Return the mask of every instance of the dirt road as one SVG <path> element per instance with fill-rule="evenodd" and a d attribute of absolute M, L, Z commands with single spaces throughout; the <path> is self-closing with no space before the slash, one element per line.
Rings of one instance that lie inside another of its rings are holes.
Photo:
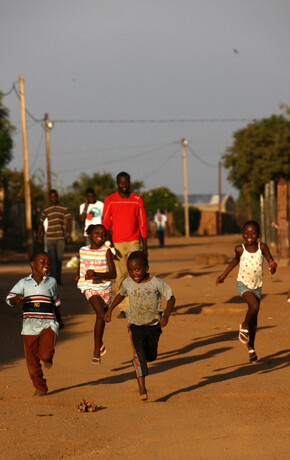
<path fill-rule="evenodd" d="M 177 300 L 174 312 L 160 339 L 158 360 L 150 365 L 150 374 L 147 380 L 149 401 L 139 403 L 137 387 L 131 361 L 132 354 L 125 319 L 118 319 L 115 311 L 111 323 L 106 326 L 104 340 L 108 350 L 99 367 L 90 363 L 92 353 L 94 316 L 85 299 L 71 282 L 74 269 L 64 268 L 64 283 L 59 290 L 62 302 L 65 327 L 59 334 L 53 368 L 44 373 L 48 380 L 49 394 L 41 399 L 33 397 L 33 388 L 26 369 L 21 336 L 21 306 L 14 310 L 5 305 L 4 298 L 15 282 L 29 272 L 28 264 L 19 258 L 13 262 L 1 261 L 0 268 L 1 307 L 0 344 L 0 429 L 1 459 L 89 459 L 98 457 L 102 459 L 244 459 L 288 459 L 290 447 L 289 434 L 289 369 L 289 342 L 290 306 L 286 301 L 286 294 L 289 288 L 290 267 L 279 267 L 277 273 L 271 277 L 265 264 L 264 284 L 256 346 L 259 362 L 249 365 L 247 349 L 237 339 L 237 330 L 245 311 L 245 305 L 237 295 L 235 286 L 236 270 L 232 273 L 223 285 L 215 288 L 215 279 L 225 268 L 213 254 L 233 256 L 234 246 L 241 238 L 237 235 L 231 236 L 195 238 L 173 238 L 166 241 L 168 247 L 157 249 L 157 240 L 149 241 L 150 271 L 168 282 L 172 287 Z M 78 413 L 76 406 L 83 398 L 97 403 L 99 411 L 95 413 Z M 205 253 L 209 257 L 196 257 Z"/>

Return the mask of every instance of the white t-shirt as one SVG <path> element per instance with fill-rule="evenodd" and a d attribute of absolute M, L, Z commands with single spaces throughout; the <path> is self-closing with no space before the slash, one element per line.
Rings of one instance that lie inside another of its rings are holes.
<path fill-rule="evenodd" d="M 167 220 L 167 216 L 165 214 L 157 213 L 156 213 L 154 217 L 154 223 L 156 224 L 157 230 L 164 230 Z"/>
<path fill-rule="evenodd" d="M 86 217 L 84 229 L 84 235 L 86 235 L 86 230 L 89 225 L 95 225 L 102 224 L 102 220 L 103 208 L 104 205 L 103 202 L 97 200 L 95 203 L 90 203 L 87 208 L 86 213 Z M 80 204 L 80 215 L 82 214 L 85 207 L 85 203 Z"/>

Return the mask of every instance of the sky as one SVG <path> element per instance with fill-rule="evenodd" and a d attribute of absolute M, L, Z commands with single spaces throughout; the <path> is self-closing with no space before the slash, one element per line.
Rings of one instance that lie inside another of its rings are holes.
<path fill-rule="evenodd" d="M 143 180 L 146 190 L 162 186 L 169 187 L 175 194 L 183 194 L 182 137 L 187 140 L 188 191 L 193 194 L 218 193 L 218 164 L 227 148 L 233 144 L 233 132 L 246 127 L 253 120 L 284 113 L 279 107 L 281 103 L 289 104 L 289 84 L 290 2 L 286 0 L 85 0 L 1 0 L 0 54 L 1 58 L 0 91 L 8 94 L 14 82 L 17 91 L 19 75 L 23 75 L 26 107 L 30 114 L 26 115 L 30 174 L 41 175 L 41 171 L 46 172 L 45 139 L 42 119 L 47 112 L 53 125 L 50 131 L 51 165 L 54 186 L 60 191 L 67 187 L 83 173 L 109 172 L 114 175 L 123 170 L 130 172 L 132 180 Z M 17 128 L 13 135 L 14 144 L 13 159 L 8 167 L 19 170 L 23 169 L 23 159 L 19 101 L 15 91 L 3 97 L 3 104 L 9 109 L 11 122 Z M 227 180 L 228 170 L 222 170 L 222 192 L 237 196 L 237 192 Z"/>

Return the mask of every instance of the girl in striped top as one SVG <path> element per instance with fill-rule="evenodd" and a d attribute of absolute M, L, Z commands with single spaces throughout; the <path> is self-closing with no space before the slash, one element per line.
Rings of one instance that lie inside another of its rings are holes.
<path fill-rule="evenodd" d="M 86 298 L 93 308 L 96 314 L 96 318 L 94 330 L 94 354 L 91 362 L 94 364 L 100 364 L 101 356 L 107 352 L 102 340 L 104 331 L 105 323 L 103 319 L 104 314 L 111 302 L 112 294 L 112 281 L 116 276 L 116 271 L 111 250 L 105 245 L 106 237 L 106 228 L 102 225 L 91 225 L 87 228 L 87 232 L 91 245 L 80 248 L 79 253 L 80 260 L 78 270 L 73 279 L 79 289 L 85 294 Z"/>

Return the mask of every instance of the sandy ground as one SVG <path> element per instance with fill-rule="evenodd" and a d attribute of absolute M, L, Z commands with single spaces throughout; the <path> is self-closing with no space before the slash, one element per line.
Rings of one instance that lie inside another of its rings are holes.
<path fill-rule="evenodd" d="M 237 235 L 217 237 L 167 239 L 167 248 L 157 249 L 157 240 L 150 240 L 150 271 L 168 282 L 172 287 L 177 300 L 176 307 L 160 339 L 158 360 L 150 365 L 150 374 L 147 380 L 148 402 L 139 402 L 135 377 L 131 364 L 131 349 L 125 319 L 118 319 L 115 310 L 112 322 L 106 327 L 104 340 L 108 350 L 99 367 L 91 364 L 94 316 L 84 298 L 71 281 L 74 269 L 64 268 L 64 284 L 59 288 L 65 325 L 58 338 L 53 368 L 45 372 L 50 394 L 41 398 L 32 397 L 34 390 L 27 372 L 21 337 L 21 306 L 13 311 L 2 300 L 0 333 L 0 431 L 1 459 L 44 459 L 57 458 L 89 459 L 97 457 L 104 459 L 242 459 L 288 459 L 290 446 L 289 433 L 289 345 L 290 305 L 285 301 L 289 285 L 290 267 L 280 267 L 275 275 L 271 277 L 265 264 L 264 288 L 256 344 L 259 360 L 257 364 L 249 364 L 246 347 L 237 340 L 237 330 L 245 312 L 245 305 L 237 295 L 235 287 L 236 271 L 232 272 L 224 285 L 215 288 L 215 279 L 226 266 L 216 263 L 214 258 L 205 259 L 203 264 L 197 264 L 196 255 L 218 253 L 233 256 L 234 246 L 241 238 Z M 15 282 L 29 272 L 28 264 L 20 256 L 12 261 L 2 260 L 0 286 L 3 300 Z M 95 402 L 100 409 L 94 413 L 78 413 L 76 406 L 83 399 Z"/>

